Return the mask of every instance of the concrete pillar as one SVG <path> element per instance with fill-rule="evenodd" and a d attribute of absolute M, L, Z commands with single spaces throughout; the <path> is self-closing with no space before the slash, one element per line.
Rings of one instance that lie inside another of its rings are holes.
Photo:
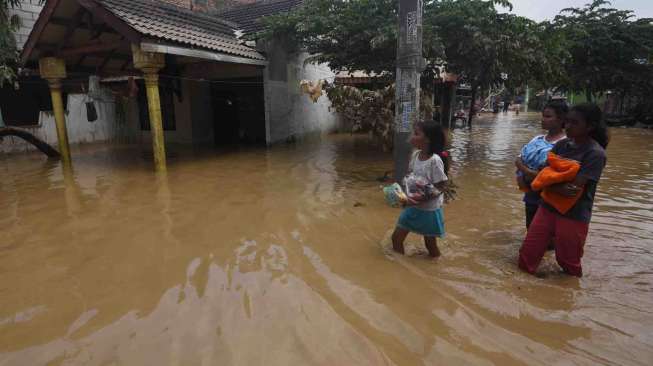
<path fill-rule="evenodd" d="M 395 181 L 400 182 L 407 173 L 410 156 L 412 149 L 408 141 L 411 132 L 420 115 L 420 75 L 425 66 L 425 61 L 422 56 L 422 12 L 423 4 L 422 0 L 399 0 L 399 29 L 396 76 L 395 114 L 394 161 L 395 170 L 394 175 Z"/>
<path fill-rule="evenodd" d="M 166 171 L 166 162 L 165 143 L 162 119 L 158 80 L 159 81 L 158 71 L 165 66 L 165 61 L 164 54 L 146 52 L 142 51 L 138 45 L 132 45 L 133 62 L 135 67 L 143 72 L 146 86 L 146 90 L 148 101 L 149 120 L 152 137 L 153 153 L 155 166 L 155 170 L 159 172 Z"/>
<path fill-rule="evenodd" d="M 58 145 L 62 160 L 66 166 L 71 164 L 71 157 L 66 125 L 64 109 L 62 98 L 61 89 L 62 85 L 61 80 L 66 78 L 66 73 L 65 60 L 52 57 L 47 57 L 39 60 L 40 76 L 48 81 L 50 89 L 53 109 L 55 119 L 58 141 Z"/>

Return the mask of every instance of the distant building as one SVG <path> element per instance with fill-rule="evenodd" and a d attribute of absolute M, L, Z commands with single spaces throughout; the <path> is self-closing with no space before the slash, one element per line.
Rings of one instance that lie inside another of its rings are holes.
<path fill-rule="evenodd" d="M 38 60 L 45 56 L 55 56 L 65 60 L 68 77 L 63 81 L 67 112 L 66 120 L 70 144 L 104 141 L 147 143 L 151 140 L 147 101 L 142 73 L 132 65 L 131 45 L 135 44 L 144 51 L 165 54 L 165 68 L 159 72 L 159 87 L 166 143 L 205 144 L 256 143 L 271 144 L 314 132 L 326 131 L 335 128 L 336 116 L 329 111 L 329 102 L 325 96 L 315 104 L 299 91 L 300 80 L 334 79 L 335 75 L 327 66 L 302 64 L 308 54 L 291 54 L 278 43 L 256 40 L 247 42 L 241 37 L 254 35 L 263 28 L 259 19 L 303 5 L 301 0 L 160 0 L 74 0 L 46 3 L 46 11 L 38 17 L 42 9 L 37 0 L 24 0 L 22 9 L 16 10 L 23 20 L 23 27 L 17 33 L 18 42 L 23 47 L 22 59 L 29 73 L 21 77 L 19 90 L 2 89 L 2 112 L 6 123 L 30 129 L 35 135 L 56 146 L 57 141 L 52 114 L 39 112 L 51 108 L 47 85 L 38 75 Z M 17 140 L 0 144 L 0 152 L 30 149 L 28 145 Z M 95 107 L 98 119 L 89 122 L 87 108 L 89 102 Z"/>
<path fill-rule="evenodd" d="M 10 8 L 9 14 L 14 15 L 18 15 L 21 21 L 21 25 L 19 29 L 15 34 L 16 41 L 20 50 L 26 42 L 33 27 L 43 7 L 40 3 L 40 0 L 21 0 L 21 7 L 16 9 Z"/>

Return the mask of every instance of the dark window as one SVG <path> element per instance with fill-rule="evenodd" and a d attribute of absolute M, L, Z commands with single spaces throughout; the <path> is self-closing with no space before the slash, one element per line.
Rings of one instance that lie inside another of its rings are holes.
<path fill-rule="evenodd" d="M 174 104 L 174 89 L 170 83 L 160 82 L 159 90 L 162 114 L 163 128 L 166 131 L 175 131 L 176 129 L 175 111 Z M 150 129 L 148 104 L 145 84 L 143 80 L 138 80 L 138 86 L 139 90 L 138 94 L 139 110 L 139 117 L 141 126 L 141 130 L 149 131 Z"/>
<path fill-rule="evenodd" d="M 33 79 L 24 79 L 19 82 L 20 88 L 16 90 L 13 85 L 5 84 L 0 90 L 0 107 L 5 124 L 9 126 L 33 126 L 39 124 L 39 119 L 40 111 L 52 111 L 52 106 L 50 92 L 46 81 L 38 78 Z M 66 106 L 66 95 L 64 92 L 63 97 L 64 106 Z"/>

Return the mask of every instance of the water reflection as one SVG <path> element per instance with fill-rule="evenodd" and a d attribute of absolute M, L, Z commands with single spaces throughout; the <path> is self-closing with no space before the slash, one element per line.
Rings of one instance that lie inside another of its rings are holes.
<path fill-rule="evenodd" d="M 391 167 L 391 157 L 374 149 L 364 137 L 332 136 L 298 145 L 231 151 L 173 150 L 168 174 L 155 176 L 137 147 L 89 146 L 77 151 L 72 172 L 32 155 L 0 156 L 0 287 L 0 365 L 86 364 L 91 365 L 151 364 L 191 365 L 332 364 L 548 364 L 552 363 L 648 365 L 651 361 L 653 314 L 653 270 L 650 212 L 653 206 L 653 132 L 631 129 L 613 130 L 613 141 L 608 150 L 609 163 L 600 186 L 585 259 L 586 275 L 582 280 L 561 275 L 552 257 L 544 258 L 544 278 L 534 278 L 516 271 L 516 253 L 524 234 L 520 193 L 514 188 L 512 159 L 522 145 L 538 132 L 538 115 L 480 120 L 473 130 L 453 130 L 454 178 L 460 187 L 458 200 L 446 207 L 448 237 L 441 243 L 444 255 L 436 264 L 419 256 L 399 257 L 383 252 L 398 211 L 383 204 L 376 179 Z M 421 238 L 409 237 L 408 244 L 419 249 Z"/>

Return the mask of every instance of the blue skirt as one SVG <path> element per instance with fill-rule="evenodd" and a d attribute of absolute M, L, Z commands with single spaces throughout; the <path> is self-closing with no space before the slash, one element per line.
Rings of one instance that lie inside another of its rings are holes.
<path fill-rule="evenodd" d="M 429 237 L 443 237 L 445 234 L 443 209 L 439 208 L 435 210 L 423 210 L 413 207 L 408 207 L 403 210 L 398 220 L 397 226 L 401 228 L 417 234 Z"/>

